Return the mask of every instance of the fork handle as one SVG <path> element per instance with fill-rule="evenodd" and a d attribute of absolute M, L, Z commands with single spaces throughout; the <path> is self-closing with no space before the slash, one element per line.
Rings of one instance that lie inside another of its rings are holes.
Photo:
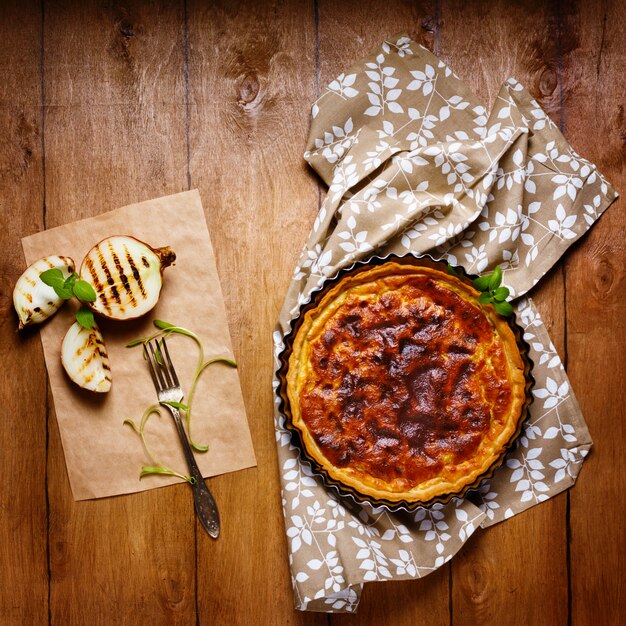
<path fill-rule="evenodd" d="M 206 531 L 212 538 L 217 539 L 220 532 L 220 518 L 216 503 L 198 467 L 180 416 L 178 409 L 166 404 L 167 409 L 171 412 L 179 435 L 188 466 L 190 475 L 195 480 L 190 485 L 193 492 L 195 511 L 198 518 Z"/>

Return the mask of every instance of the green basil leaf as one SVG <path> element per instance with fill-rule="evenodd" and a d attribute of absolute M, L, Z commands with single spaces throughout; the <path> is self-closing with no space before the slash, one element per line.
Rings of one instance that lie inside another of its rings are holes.
<path fill-rule="evenodd" d="M 506 301 L 502 302 L 495 302 L 494 305 L 495 310 L 502 316 L 507 317 L 512 314 L 514 310 L 512 306 L 509 302 Z"/>
<path fill-rule="evenodd" d="M 493 293 L 494 300 L 501 302 L 505 301 L 508 296 L 509 296 L 510 292 L 508 288 L 506 287 L 498 287 Z"/>
<path fill-rule="evenodd" d="M 78 274 L 75 272 L 69 276 L 65 279 L 64 283 L 64 287 L 70 289 L 72 289 L 78 278 Z"/>
<path fill-rule="evenodd" d="M 95 322 L 93 312 L 85 307 L 81 307 L 76 313 L 76 319 L 79 324 L 84 328 L 90 330 L 93 328 Z"/>
<path fill-rule="evenodd" d="M 54 288 L 57 285 L 62 286 L 65 280 L 61 269 L 53 268 L 40 273 L 38 278 L 47 285 Z"/>
<path fill-rule="evenodd" d="M 75 296 L 80 300 L 87 302 L 94 302 L 96 299 L 96 293 L 93 287 L 87 282 L 83 280 L 77 280 L 73 285 L 72 289 Z"/>
<path fill-rule="evenodd" d="M 172 401 L 164 401 L 160 403 L 163 404 L 179 409 L 187 411 L 189 407 L 185 404 L 180 402 Z"/>
<path fill-rule="evenodd" d="M 490 277 L 489 282 L 489 289 L 492 291 L 496 289 L 500 286 L 502 278 L 502 272 L 501 267 L 497 265 Z"/>
<path fill-rule="evenodd" d="M 473 281 L 472 284 L 477 291 L 486 291 L 489 287 L 490 275 L 481 276 Z"/>
<path fill-rule="evenodd" d="M 56 294 L 61 298 L 65 300 L 69 300 L 73 297 L 73 293 L 71 289 L 64 286 L 64 282 L 60 284 L 56 284 L 52 286 Z"/>
<path fill-rule="evenodd" d="M 448 261 L 447 266 L 447 273 L 455 277 L 460 278 L 459 274 L 458 273 L 450 263 Z"/>
<path fill-rule="evenodd" d="M 478 301 L 482 304 L 486 304 L 491 303 L 493 298 L 489 292 L 483 292 L 478 296 Z"/>

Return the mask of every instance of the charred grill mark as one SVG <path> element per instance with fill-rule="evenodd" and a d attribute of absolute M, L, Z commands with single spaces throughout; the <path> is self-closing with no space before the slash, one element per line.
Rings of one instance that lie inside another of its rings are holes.
<path fill-rule="evenodd" d="M 104 286 L 101 282 L 98 275 L 92 258 L 88 256 L 85 262 L 93 280 L 96 291 L 101 302 L 106 311 L 110 313 L 112 311 L 104 290 Z M 107 281 L 110 286 L 113 282 L 101 251 L 100 251 L 99 246 L 96 246 L 96 252 L 100 265 L 103 269 L 107 277 Z"/>
<path fill-rule="evenodd" d="M 141 258 L 143 265 L 147 268 L 151 267 L 150 266 L 149 262 L 145 256 L 142 256 L 142 260 Z"/>
<path fill-rule="evenodd" d="M 113 247 L 112 243 L 109 241 L 109 250 L 113 259 L 115 266 L 125 290 L 128 295 L 130 300 L 130 304 L 134 307 L 136 307 L 137 303 L 131 286 L 121 264 L 118 256 Z M 118 302 L 122 302 L 120 301 L 118 293 Z"/>
<path fill-rule="evenodd" d="M 56 267 L 46 258 L 42 260 L 45 262 L 49 269 L 53 269 Z"/>
<path fill-rule="evenodd" d="M 26 275 L 25 274 L 24 278 L 27 283 L 33 287 L 37 286 L 36 285 L 36 282 L 28 276 Z"/>
<path fill-rule="evenodd" d="M 126 246 L 124 247 L 126 254 L 126 258 L 132 270 L 133 276 L 136 281 L 144 300 L 148 298 L 139 272 L 131 255 Z"/>
<path fill-rule="evenodd" d="M 97 346 L 96 351 L 104 360 L 108 359 L 108 354 L 107 356 L 106 348 L 102 340 L 100 340 L 97 336 L 96 338 L 96 342 Z"/>
<path fill-rule="evenodd" d="M 109 286 L 113 286 L 115 281 L 114 280 L 111 273 L 106 260 L 101 250 L 97 247 L 98 260 L 100 264 L 100 266 L 103 270 L 107 279 L 107 283 Z"/>
<path fill-rule="evenodd" d="M 27 299 L 29 303 L 32 303 L 32 294 L 29 292 L 27 292 L 21 291 L 22 295 Z"/>
<path fill-rule="evenodd" d="M 92 352 L 83 362 L 78 371 L 78 373 L 82 373 L 89 364 L 96 358 L 97 354 L 101 354 L 100 353 Z"/>
<path fill-rule="evenodd" d="M 80 357 L 85 350 L 90 349 L 91 353 L 85 358 L 78 371 L 78 373 L 82 373 L 98 356 L 101 360 L 100 366 L 105 370 L 110 371 L 110 367 L 108 363 L 108 355 L 102 338 L 99 332 L 95 331 L 87 338 L 83 345 L 79 346 L 75 352 L 75 357 Z M 93 379 L 94 374 L 93 372 L 88 376 L 86 377 L 84 382 L 87 383 Z M 104 377 L 109 380 L 108 376 Z"/>
<path fill-rule="evenodd" d="M 89 256 L 85 261 L 88 270 L 89 270 L 96 292 L 99 292 L 102 296 L 103 286 L 101 282 L 97 273 L 92 259 Z"/>
<path fill-rule="evenodd" d="M 34 307 L 34 311 L 35 313 L 39 313 L 41 310 L 41 308 L 39 307 Z"/>
<path fill-rule="evenodd" d="M 104 255 L 98 245 L 96 249 L 100 266 L 104 272 L 107 279 L 107 283 L 110 289 L 113 298 L 119 305 L 121 301 L 118 291 Z M 106 292 L 103 290 L 100 294 L 100 298 L 109 313 L 110 313 L 112 309 L 106 296 Z"/>

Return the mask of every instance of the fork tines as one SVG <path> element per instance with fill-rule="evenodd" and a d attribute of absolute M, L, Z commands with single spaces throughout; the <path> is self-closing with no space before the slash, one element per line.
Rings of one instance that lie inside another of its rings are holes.
<path fill-rule="evenodd" d="M 155 387 L 159 391 L 179 387 L 179 381 L 170 357 L 166 342 L 163 337 L 160 341 L 157 339 L 144 345 L 144 357 L 148 363 L 150 371 Z"/>

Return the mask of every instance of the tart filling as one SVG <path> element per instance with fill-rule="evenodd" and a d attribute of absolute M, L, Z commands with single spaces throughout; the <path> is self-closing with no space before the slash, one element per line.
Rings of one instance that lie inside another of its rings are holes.
<path fill-rule="evenodd" d="M 300 431 L 306 452 L 334 479 L 369 497 L 393 501 L 423 502 L 449 494 L 459 493 L 498 463 L 516 433 L 525 400 L 524 364 L 514 335 L 506 320 L 497 314 L 491 306 L 478 303 L 479 293 L 460 279 L 434 269 L 389 262 L 346 278 L 330 289 L 317 306 L 307 311 L 294 341 L 287 376 L 287 390 L 294 427 Z"/>

